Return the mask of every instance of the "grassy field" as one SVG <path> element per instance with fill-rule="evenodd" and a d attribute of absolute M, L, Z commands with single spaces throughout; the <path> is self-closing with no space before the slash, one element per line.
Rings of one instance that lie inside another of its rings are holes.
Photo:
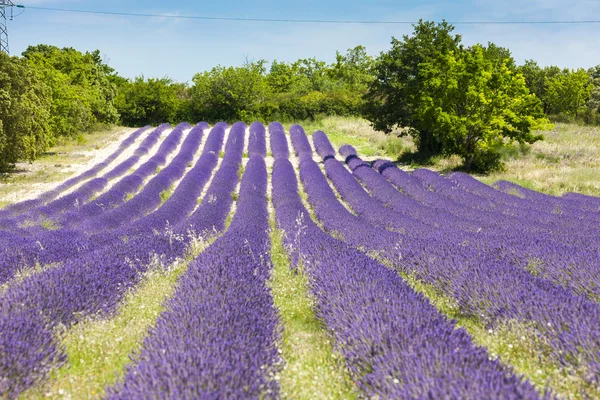
<path fill-rule="evenodd" d="M 54 372 L 51 381 L 26 393 L 22 398 L 94 398 L 104 393 L 104 388 L 122 377 L 125 366 L 131 362 L 130 355 L 139 349 L 148 331 L 164 308 L 164 301 L 173 294 L 179 277 L 186 269 L 190 258 L 165 270 L 151 270 L 136 289 L 130 292 L 115 315 L 108 320 L 88 318 L 61 336 L 61 343 L 67 351 L 69 362 Z M 303 274 L 291 272 L 279 232 L 271 220 L 273 274 L 269 284 L 284 328 L 280 350 L 286 363 L 280 375 L 282 395 L 288 398 L 354 398 L 358 396 L 340 355 L 334 348 L 331 336 L 316 316 L 313 300 L 308 293 L 309 282 Z M 600 184 L 596 178 L 600 170 L 600 129 L 558 123 L 552 131 L 544 133 L 546 139 L 526 148 L 511 149 L 505 153 L 506 170 L 477 178 L 489 184 L 501 179 L 509 180 L 533 189 L 556 195 L 571 191 L 600 196 Z M 495 331 L 484 329 L 481 324 L 462 316 L 452 301 L 407 274 L 404 278 L 416 291 L 423 293 L 442 313 L 455 320 L 470 333 L 476 343 L 487 348 L 490 354 L 526 376 L 541 390 L 548 384 L 559 394 L 569 399 L 583 387 L 576 374 L 570 374 L 547 360 L 536 351 L 526 326 L 507 326 Z M 14 191 L 24 191 L 32 185 L 56 183 L 72 175 L 63 166 L 75 163 L 86 164 L 92 159 L 89 152 L 104 148 L 118 139 L 124 131 L 116 129 L 87 136 L 85 140 L 55 147 L 33 164 L 20 164 L 17 172 L 3 176 L 0 185 L 0 207 L 14 197 Z M 357 118 L 328 117 L 317 121 L 302 123 L 308 135 L 319 129 L 326 132 L 335 146 L 351 143 L 366 160 L 385 158 L 392 160 L 407 159 L 406 155 L 416 151 L 411 139 L 385 135 L 371 129 L 367 121 Z M 459 158 L 434 158 L 428 165 L 404 164 L 402 168 L 411 169 L 423 167 L 448 172 L 460 164 Z M 172 193 L 171 189 L 160 194 L 164 202 Z M 203 250 L 210 242 L 198 246 L 193 255 Z M 588 393 L 598 393 L 596 388 L 586 388 Z"/>

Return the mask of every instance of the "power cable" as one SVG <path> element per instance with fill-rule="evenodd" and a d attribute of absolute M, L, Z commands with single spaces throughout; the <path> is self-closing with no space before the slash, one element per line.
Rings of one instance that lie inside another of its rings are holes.
<path fill-rule="evenodd" d="M 195 15 L 173 15 L 142 13 L 84 10 L 32 6 L 18 5 L 17 8 L 24 8 L 36 10 L 75 13 L 94 14 L 120 16 L 136 17 L 201 20 L 232 21 L 245 22 L 264 22 L 287 23 L 320 24 L 360 24 L 377 25 L 375 24 L 388 25 L 415 24 L 418 21 L 393 21 L 371 20 L 329 20 L 305 19 L 254 18 L 236 17 L 205 16 Z M 520 21 L 448 21 L 449 24 L 456 25 L 542 25 L 565 24 L 600 24 L 600 20 L 558 20 L 536 21 L 528 21 L 522 20 Z"/>

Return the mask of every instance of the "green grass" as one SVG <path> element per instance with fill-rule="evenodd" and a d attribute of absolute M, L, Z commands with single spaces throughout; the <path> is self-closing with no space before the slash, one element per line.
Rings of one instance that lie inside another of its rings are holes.
<path fill-rule="evenodd" d="M 24 228 L 33 227 L 38 225 L 45 229 L 50 231 L 57 230 L 61 228 L 60 224 L 54 220 L 41 216 L 37 220 L 29 219 L 26 220 L 19 225 L 19 227 Z"/>
<path fill-rule="evenodd" d="M 144 338 L 164 308 L 163 303 L 175 290 L 177 279 L 187 268 L 188 263 L 178 263 L 167 269 L 160 267 L 153 268 L 145 277 L 139 287 L 129 293 L 115 317 L 105 320 L 88 319 L 69 330 L 61 341 L 68 355 L 68 360 L 66 365 L 53 373 L 49 383 L 23 394 L 22 399 L 62 398 L 89 399 L 102 397 L 106 387 L 115 383 L 122 376 L 125 366 L 131 363 L 130 354 L 140 348 Z"/>
<path fill-rule="evenodd" d="M 151 268 L 137 287 L 129 292 L 114 317 L 106 319 L 88 319 L 71 328 L 62 338 L 61 343 L 68 356 L 67 363 L 61 368 L 53 372 L 48 382 L 23 393 L 21 399 L 44 399 L 51 398 L 94 399 L 102 397 L 106 388 L 121 379 L 127 365 L 131 363 L 131 355 L 140 349 L 150 327 L 154 325 L 158 317 L 164 309 L 164 302 L 172 296 L 176 289 L 178 280 L 187 269 L 190 262 L 194 259 L 215 240 L 217 236 L 205 237 L 192 236 L 188 254 L 184 261 L 174 263 L 167 268 L 157 265 Z"/>
<path fill-rule="evenodd" d="M 161 203 L 162 204 L 166 202 L 172 195 L 174 192 L 174 187 L 173 185 L 169 188 L 164 190 L 160 193 Z"/>
<path fill-rule="evenodd" d="M 584 368 L 577 370 L 570 370 L 559 365 L 550 357 L 550 345 L 529 326 L 519 321 L 511 320 L 493 330 L 485 328 L 482 322 L 475 318 L 461 314 L 455 301 L 430 285 L 423 283 L 411 275 L 401 274 L 413 289 L 422 294 L 441 312 L 448 317 L 455 320 L 458 326 L 464 328 L 478 345 L 486 348 L 491 356 L 512 367 L 516 373 L 520 374 L 529 379 L 541 393 L 548 385 L 556 395 L 569 399 L 600 398 L 600 388 L 585 383 L 582 377 L 586 372 Z"/>
<path fill-rule="evenodd" d="M 308 292 L 308 280 L 301 270 L 291 271 L 287 254 L 282 242 L 282 232 L 275 227 L 274 217 L 270 220 L 271 230 L 271 257 L 274 264 L 274 269 L 270 282 L 275 305 L 279 311 L 279 315 L 284 327 L 282 340 L 280 347 L 285 364 L 280 376 L 282 397 L 293 399 L 349 399 L 358 398 L 355 388 L 345 367 L 343 357 L 333 350 L 332 340 L 321 323 L 316 317 L 313 309 L 314 303 Z"/>

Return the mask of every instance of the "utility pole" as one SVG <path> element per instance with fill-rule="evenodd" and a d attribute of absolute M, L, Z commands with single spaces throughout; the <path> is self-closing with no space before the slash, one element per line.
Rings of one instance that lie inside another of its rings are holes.
<path fill-rule="evenodd" d="M 0 0 L 0 51 L 10 54 L 9 53 L 8 33 L 7 26 L 7 19 L 8 9 L 10 9 L 10 17 L 12 21 L 12 17 L 13 7 L 16 5 L 10 0 Z"/>

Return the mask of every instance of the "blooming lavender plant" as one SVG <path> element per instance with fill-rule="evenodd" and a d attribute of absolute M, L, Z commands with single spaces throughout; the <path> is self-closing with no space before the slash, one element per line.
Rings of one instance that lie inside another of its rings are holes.
<path fill-rule="evenodd" d="M 146 339 L 135 364 L 128 369 L 123 383 L 109 389 L 108 399 L 152 398 L 157 397 L 187 399 L 210 398 L 277 398 L 279 384 L 275 377 L 280 364 L 276 343 L 280 336 L 278 318 L 267 283 L 270 269 L 267 201 L 266 196 L 267 174 L 265 163 L 260 155 L 252 155 L 242 180 L 237 210 L 229 230 L 194 261 L 182 278 L 181 283 L 173 297 L 167 304 L 167 311 L 160 316 L 155 327 Z"/>
<path fill-rule="evenodd" d="M 136 141 L 138 137 L 148 130 L 151 126 L 146 126 L 136 130 L 120 143 L 118 148 L 104 160 L 82 173 L 65 181 L 52 190 L 42 193 L 37 198 L 9 205 L 0 211 L 0 218 L 5 218 L 31 209 L 53 200 L 65 191 L 79 183 L 94 177 L 107 167 Z"/>
<path fill-rule="evenodd" d="M 309 279 L 311 290 L 316 300 L 317 313 L 335 339 L 337 349 L 343 353 L 352 376 L 365 397 L 396 398 L 534 398 L 540 397 L 530 384 L 513 374 L 498 362 L 491 360 L 484 349 L 474 346 L 465 330 L 457 329 L 428 303 L 426 299 L 416 293 L 395 273 L 356 250 L 322 232 L 311 220 L 298 195 L 296 178 L 291 164 L 287 159 L 279 157 L 275 162 L 273 174 L 273 198 L 278 226 L 285 232 L 284 241 L 287 247 L 298 253 Z M 271 132 L 271 142 L 282 140 Z"/>

